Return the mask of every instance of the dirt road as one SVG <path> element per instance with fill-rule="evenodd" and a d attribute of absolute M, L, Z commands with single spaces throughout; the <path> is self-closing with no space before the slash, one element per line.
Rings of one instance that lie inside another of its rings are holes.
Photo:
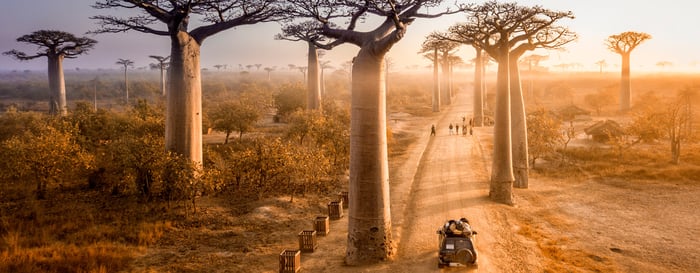
<path fill-rule="evenodd" d="M 475 128 L 473 136 L 450 135 L 448 125 L 462 122 L 462 116 L 471 116 L 471 98 L 467 93 L 456 97 L 456 103 L 446 108 L 436 118 L 404 118 L 390 124 L 393 133 L 419 134 L 418 139 L 408 147 L 405 154 L 390 161 L 390 169 L 393 234 L 398 247 L 398 253 L 393 261 L 362 267 L 346 267 L 343 262 L 346 241 L 347 219 L 331 222 L 331 235 L 319 238 L 320 246 L 315 253 L 302 255 L 302 267 L 305 272 L 574 272 L 697 272 L 700 267 L 700 228 L 700 216 L 695 209 L 700 206 L 700 184 L 694 181 L 628 181 L 616 179 L 576 178 L 553 179 L 530 174 L 530 189 L 515 189 L 516 206 L 499 205 L 487 199 L 492 146 L 492 127 Z M 445 220 L 467 217 L 478 234 L 476 241 L 479 267 L 437 269 L 437 230 Z M 429 136 L 431 123 L 437 126 L 437 136 Z"/>
<path fill-rule="evenodd" d="M 490 156 L 483 149 L 489 149 L 491 128 L 475 128 L 473 135 L 463 133 L 461 127 L 458 134 L 449 132 L 449 124 L 462 126 L 464 116 L 466 124 L 471 114 L 471 98 L 468 94 L 457 97 L 452 106 L 444 108 L 437 120 L 403 120 L 389 124 L 393 132 L 425 132 L 408 150 L 405 156 L 390 163 L 392 167 L 391 180 L 392 216 L 394 239 L 398 246 L 398 254 L 394 261 L 365 267 L 342 267 L 347 225 L 346 219 L 331 223 L 332 234 L 320 239 L 321 245 L 316 253 L 305 255 L 302 259 L 303 269 L 313 272 L 440 272 L 437 266 L 437 230 L 446 220 L 467 217 L 472 223 L 473 228 L 479 232 L 476 243 L 479 257 L 479 267 L 469 268 L 468 272 L 533 272 L 533 268 L 524 261 L 529 261 L 526 243 L 515 237 L 507 216 L 499 211 L 510 207 L 493 203 L 488 198 L 488 164 Z M 430 124 L 436 124 L 437 136 L 429 136 Z M 449 268 L 441 270 L 447 272 L 464 269 Z M 508 263 L 498 262 L 509 256 Z M 480 138 L 487 144 L 482 146 Z"/>

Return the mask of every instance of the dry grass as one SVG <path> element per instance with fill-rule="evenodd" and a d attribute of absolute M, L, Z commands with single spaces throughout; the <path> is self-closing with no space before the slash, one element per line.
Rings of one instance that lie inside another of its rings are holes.
<path fill-rule="evenodd" d="M 574 247 L 573 240 L 566 235 L 571 229 L 579 228 L 566 220 L 566 217 L 561 216 L 550 210 L 540 210 L 531 215 L 525 214 L 519 215 L 520 220 L 522 225 L 517 233 L 532 240 L 533 240 L 544 258 L 543 263 L 546 272 L 608 272 L 612 273 L 621 271 L 615 267 L 610 258 L 592 253 L 585 250 Z"/>
<path fill-rule="evenodd" d="M 116 198 L 97 192 L 90 192 L 77 187 L 54 190 L 50 199 L 37 201 L 30 197 L 10 201 L 5 199 L 0 205 L 2 215 L 0 223 L 0 272 L 116 272 L 126 270 L 134 258 L 143 253 L 146 247 L 155 244 L 172 226 L 171 221 L 158 221 L 150 207 L 126 198 Z M 13 196 L 22 196 L 23 187 L 6 184 L 2 195 Z"/>
<path fill-rule="evenodd" d="M 670 162 L 670 153 L 667 145 L 655 144 L 636 146 L 624 151 L 621 158 L 615 149 L 603 148 L 569 148 L 565 153 L 566 161 L 553 161 L 546 164 L 540 164 L 536 172 L 545 176 L 559 178 L 575 176 L 590 175 L 601 178 L 615 178 L 627 180 L 658 180 L 682 182 L 697 182 L 700 177 L 700 158 L 698 145 L 686 145 L 682 155 L 680 164 L 674 164 Z"/>

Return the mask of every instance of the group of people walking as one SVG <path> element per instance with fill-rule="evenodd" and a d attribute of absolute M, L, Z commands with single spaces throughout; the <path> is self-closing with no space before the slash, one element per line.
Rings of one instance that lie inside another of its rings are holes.
<path fill-rule="evenodd" d="M 466 122 L 466 117 L 462 117 L 462 123 L 461 127 L 462 131 L 462 135 L 467 135 L 467 131 L 469 135 L 473 135 L 473 118 L 470 118 L 468 124 Z M 459 135 L 460 127 L 459 123 L 450 123 L 448 127 L 449 131 L 449 135 Z M 434 124 L 431 127 L 431 136 L 435 136 L 436 134 L 436 128 Z"/>

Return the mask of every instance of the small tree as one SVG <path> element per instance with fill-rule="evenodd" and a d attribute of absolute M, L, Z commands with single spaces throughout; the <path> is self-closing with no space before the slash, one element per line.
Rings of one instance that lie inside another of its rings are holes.
<path fill-rule="evenodd" d="M 603 89 L 593 94 L 587 94 L 584 98 L 584 102 L 589 106 L 595 109 L 597 116 L 600 116 L 602 108 L 609 105 L 613 103 L 614 99 L 613 95 L 607 89 Z"/>
<path fill-rule="evenodd" d="M 36 186 L 35 191 L 36 199 L 44 199 L 49 185 L 61 183 L 66 179 L 72 179 L 79 173 L 88 169 L 92 165 L 93 159 L 91 155 L 87 153 L 76 143 L 74 135 L 75 128 L 66 123 L 58 121 L 54 124 L 48 123 L 41 124 L 42 129 L 38 132 L 28 131 L 20 136 L 15 136 L 0 143 L 1 150 L 0 154 L 5 159 L 3 164 L 5 168 L 0 175 L 4 179 L 23 179 L 35 182 Z"/>
<path fill-rule="evenodd" d="M 286 119 L 289 114 L 299 109 L 303 109 L 305 105 L 305 92 L 304 87 L 298 84 L 288 84 L 280 87 L 279 91 L 274 97 L 275 106 L 277 109 L 277 116 L 282 119 Z"/>
<path fill-rule="evenodd" d="M 532 112 L 527 115 L 528 133 L 529 156 L 532 168 L 535 168 L 535 164 L 536 160 L 555 151 L 557 146 L 562 143 L 562 135 L 560 132 L 560 121 L 555 118 L 546 109 L 539 109 Z"/>
<path fill-rule="evenodd" d="M 256 109 L 254 105 L 249 104 L 245 101 L 227 101 L 219 104 L 214 108 L 210 115 L 213 124 L 212 128 L 216 130 L 224 132 L 226 135 L 224 143 L 227 145 L 231 131 L 239 131 L 239 139 L 242 138 L 243 134 L 249 131 L 260 118 L 260 110 Z"/>
<path fill-rule="evenodd" d="M 125 102 L 128 106 L 129 102 L 129 94 L 128 81 L 128 77 L 127 73 L 128 67 L 134 67 L 134 63 L 132 60 L 128 59 L 123 59 L 119 58 L 116 64 L 123 66 L 124 72 L 124 87 L 126 99 Z"/>
<path fill-rule="evenodd" d="M 289 118 L 289 127 L 287 133 L 288 137 L 295 138 L 299 140 L 299 145 L 303 145 L 305 140 L 307 136 L 311 135 L 320 130 L 321 127 L 323 126 L 324 120 L 323 116 L 321 112 L 317 110 L 300 110 L 291 114 Z"/>
<path fill-rule="evenodd" d="M 674 164 L 680 164 L 681 148 L 682 142 L 690 137 L 691 129 L 686 127 L 693 125 L 689 121 L 693 115 L 691 111 L 692 99 L 697 93 L 697 89 L 689 88 L 685 88 L 678 93 L 676 97 L 667 106 L 667 108 L 663 117 L 663 126 L 669 139 L 671 148 L 671 162 Z"/>
<path fill-rule="evenodd" d="M 41 57 L 47 57 L 48 61 L 49 97 L 49 113 L 53 115 L 58 114 L 64 116 L 67 114 L 66 93 L 62 61 L 66 58 L 75 58 L 79 55 L 85 54 L 94 47 L 97 41 L 86 37 L 77 37 L 72 34 L 66 32 L 53 30 L 40 30 L 17 38 L 18 42 L 33 44 L 39 47 L 39 52 L 31 56 L 25 53 L 17 50 L 6 51 L 2 54 L 12 56 L 19 60 L 23 61 L 30 60 Z"/>

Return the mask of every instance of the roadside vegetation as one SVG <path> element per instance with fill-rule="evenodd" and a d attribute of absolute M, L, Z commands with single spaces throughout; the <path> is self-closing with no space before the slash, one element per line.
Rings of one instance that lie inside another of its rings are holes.
<path fill-rule="evenodd" d="M 156 73 L 145 72 L 133 74 L 130 80 L 132 103 L 127 105 L 121 92 L 123 81 L 118 72 L 100 72 L 100 81 L 90 72 L 72 72 L 67 75 L 75 85 L 68 85 L 69 111 L 65 117 L 46 115 L 41 87 L 36 95 L 2 100 L 0 120 L 0 156 L 10 159 L 1 162 L 2 184 L 0 194 L 0 272 L 98 272 L 137 271 L 147 268 L 162 270 L 182 270 L 188 263 L 167 265 L 159 261 L 146 261 L 142 268 L 134 264 L 152 249 L 161 249 L 175 239 L 178 245 L 188 241 L 173 237 L 183 233 L 203 236 L 202 223 L 214 224 L 208 228 L 231 233 L 234 237 L 216 243 L 218 248 L 226 248 L 242 255 L 258 249 L 256 256 L 265 257 L 271 250 L 260 250 L 255 242 L 238 235 L 256 232 L 255 220 L 264 225 L 282 221 L 293 226 L 304 226 L 305 222 L 323 211 L 325 202 L 347 187 L 347 171 L 349 159 L 349 111 L 346 76 L 341 71 L 327 76 L 327 92 L 321 110 L 305 110 L 305 88 L 295 77 L 280 73 L 278 81 L 273 83 L 254 73 L 204 72 L 203 93 L 205 135 L 215 137 L 204 146 L 204 166 L 197 166 L 164 149 L 164 101 L 160 95 Z M 421 109 L 425 101 L 409 83 L 396 84 L 392 89 L 391 104 L 392 111 L 431 115 Z M 23 86 L 42 86 L 43 79 L 28 72 L 14 72 L 2 76 L 2 98 L 14 97 Z M 296 208 L 299 214 L 290 219 L 277 219 L 271 214 L 259 220 L 256 209 L 272 203 L 276 206 Z M 391 144 L 398 153 L 414 139 L 407 135 L 394 136 Z M 282 238 L 272 237 L 263 240 L 282 244 Z M 87 91 L 99 86 L 99 97 Z"/>

